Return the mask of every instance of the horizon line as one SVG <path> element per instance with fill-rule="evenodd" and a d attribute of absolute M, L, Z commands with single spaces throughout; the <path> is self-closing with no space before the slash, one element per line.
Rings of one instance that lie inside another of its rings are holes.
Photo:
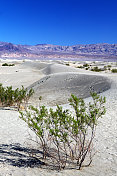
<path fill-rule="evenodd" d="M 0 43 L 9 43 L 10 45 L 10 43 L 14 45 L 25 45 L 23 46 L 27 45 L 31 46 L 42 45 L 48 45 L 61 46 L 70 46 L 83 45 L 93 45 L 106 44 L 113 45 L 117 44 L 117 43 L 109 43 L 105 42 L 99 43 L 85 43 L 81 44 L 80 42 L 80 44 L 68 45 L 62 45 L 56 44 L 44 43 L 30 44 L 25 44 L 10 42 L 4 41 L 0 41 Z"/>

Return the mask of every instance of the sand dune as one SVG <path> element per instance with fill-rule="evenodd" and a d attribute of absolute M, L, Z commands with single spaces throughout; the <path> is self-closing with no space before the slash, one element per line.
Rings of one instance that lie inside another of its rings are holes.
<path fill-rule="evenodd" d="M 109 89 L 110 87 L 110 83 L 108 79 L 104 77 L 100 76 L 90 75 L 80 74 L 67 72 L 65 73 L 59 73 L 46 76 L 40 80 L 34 83 L 29 87 L 32 88 L 33 88 L 35 92 L 34 95 L 31 100 L 33 101 L 31 102 L 38 102 L 39 100 L 39 96 L 42 96 L 42 101 L 41 103 L 45 105 L 52 106 L 58 104 L 63 104 L 68 103 L 68 98 L 72 95 L 70 94 L 74 94 L 79 97 L 84 98 L 89 97 L 91 91 L 95 91 L 98 93 L 100 93 Z"/>
<path fill-rule="evenodd" d="M 51 64 L 45 64 L 43 65 L 43 69 L 40 68 L 42 68 L 40 64 L 39 62 L 38 65 L 36 64 L 36 68 L 35 65 L 34 64 L 30 64 L 30 66 L 34 67 L 37 69 L 41 69 L 40 70 L 45 76 L 41 79 L 40 80 L 35 82 L 27 88 L 33 88 L 35 92 L 33 97 L 32 97 L 30 101 L 33 103 L 38 103 L 39 101 L 39 97 L 42 96 L 42 101 L 41 103 L 45 105 L 52 106 L 58 104 L 63 104 L 68 103 L 68 98 L 72 95 L 70 94 L 74 94 L 79 97 L 84 98 L 89 97 L 91 91 L 95 91 L 98 93 L 100 93 L 109 89 L 111 85 L 109 80 L 103 76 L 90 75 L 84 74 L 81 71 L 79 75 L 79 69 L 60 64 L 53 63 Z M 28 66 L 29 64 L 30 63 L 26 63 L 26 66 Z"/>
<path fill-rule="evenodd" d="M 69 72 L 78 72 L 78 69 L 76 68 L 70 67 L 65 65 L 59 64 L 49 64 L 47 67 L 42 70 L 42 72 L 46 75 L 58 73 Z"/>
<path fill-rule="evenodd" d="M 39 80 L 40 79 L 44 76 L 40 70 L 33 67 L 33 63 L 32 62 L 28 62 L 24 63 L 26 62 L 17 61 L 17 63 L 15 60 L 15 65 L 16 66 L 10 67 L 4 67 L 0 66 L 0 83 L 1 83 L 5 86 L 11 86 L 12 84 L 13 88 L 21 87 L 21 85 L 24 85 L 24 87 L 27 87 L 34 82 Z M 37 66 L 39 65 L 36 65 L 34 62 L 34 66 Z M 10 63 L 14 63 L 14 62 L 10 62 Z M 4 60 L 3 64 L 5 62 Z M 2 66 L 2 63 L 1 64 Z M 43 66 L 43 63 L 42 64 Z"/>
<path fill-rule="evenodd" d="M 50 64 L 46 62 L 42 62 L 36 61 L 38 62 L 34 61 L 25 61 L 27 62 L 23 62 L 21 65 L 22 68 L 31 68 L 36 70 L 40 70 L 45 68 Z"/>

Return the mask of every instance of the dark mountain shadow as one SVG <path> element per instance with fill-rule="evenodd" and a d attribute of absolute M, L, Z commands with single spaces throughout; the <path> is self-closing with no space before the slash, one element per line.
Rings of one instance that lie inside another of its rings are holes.
<path fill-rule="evenodd" d="M 13 166 L 22 167 L 32 167 L 30 168 L 37 167 L 41 167 L 41 166 L 46 164 L 39 159 L 35 157 L 33 157 L 37 154 L 42 158 L 43 153 L 39 150 L 23 147 L 19 144 L 17 143 L 15 144 L 11 144 L 9 145 L 5 144 L 1 144 L 0 147 L 0 163 L 4 163 L 5 165 L 5 163 Z"/>

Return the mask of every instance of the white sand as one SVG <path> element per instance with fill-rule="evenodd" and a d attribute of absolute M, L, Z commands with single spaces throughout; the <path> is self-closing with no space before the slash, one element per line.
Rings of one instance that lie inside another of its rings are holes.
<path fill-rule="evenodd" d="M 23 86 L 26 87 L 33 83 L 33 82 L 37 81 L 45 75 L 38 69 L 33 68 L 35 67 L 30 67 L 27 61 L 27 66 L 25 66 L 25 62 L 23 63 L 16 62 L 15 66 L 11 66 L 9 67 L 5 66 L 0 66 L 0 83 L 1 83 L 5 86 L 11 86 L 12 84 L 13 88 L 21 87 L 21 85 L 25 85 Z M 2 63 L 0 64 L 2 65 Z"/>
<path fill-rule="evenodd" d="M 20 158 L 21 159 L 27 162 L 28 155 L 26 151 L 21 151 L 21 147 L 36 147 L 34 142 L 30 141 L 31 138 L 36 138 L 32 131 L 29 130 L 27 126 L 23 121 L 18 118 L 18 112 L 5 110 L 0 110 L 0 121 L 1 125 L 0 132 L 0 176 L 11 176 L 9 175 L 16 176 L 43 176 L 43 175 L 47 176 L 54 175 L 52 176 L 58 175 L 62 176 L 63 175 L 69 176 L 73 175 L 74 176 L 78 175 L 83 176 L 117 176 L 117 167 L 116 169 L 117 163 L 117 74 L 105 73 L 96 73 L 82 70 L 82 72 L 88 75 L 98 75 L 107 77 L 111 82 L 111 88 L 100 95 L 106 96 L 106 107 L 107 111 L 105 116 L 100 120 L 97 129 L 94 145 L 96 148 L 97 152 L 93 159 L 93 162 L 90 167 L 84 168 L 80 171 L 76 170 L 64 170 L 60 172 L 54 171 L 49 170 L 37 167 L 32 168 L 28 167 L 18 167 L 13 166 L 13 162 L 18 163 Z M 13 68 L 11 68 L 7 71 L 8 68 L 0 68 L 0 81 L 5 85 L 9 85 L 13 84 L 14 87 L 21 86 L 24 82 L 26 87 L 34 82 L 37 81 L 45 75 L 43 71 L 47 65 L 43 65 L 44 67 L 39 68 L 29 67 L 29 63 L 28 65 L 17 65 Z M 54 96 L 54 93 L 49 95 L 50 97 Z M 63 106 L 68 108 L 67 104 Z M 85 100 L 89 101 L 90 97 Z M 14 71 L 19 69 L 19 72 Z M 105 85 L 104 83 L 100 85 Z M 17 76 L 16 73 L 19 73 Z M 4 84 L 4 80 L 6 81 Z"/>

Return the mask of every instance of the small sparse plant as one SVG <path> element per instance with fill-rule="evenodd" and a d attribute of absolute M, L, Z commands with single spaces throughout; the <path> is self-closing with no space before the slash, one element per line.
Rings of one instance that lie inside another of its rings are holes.
<path fill-rule="evenodd" d="M 82 66 L 77 66 L 77 68 L 85 68 Z"/>
<path fill-rule="evenodd" d="M 110 68 L 113 66 L 109 65 L 106 67 Z"/>
<path fill-rule="evenodd" d="M 92 161 L 93 153 L 93 141 L 95 134 L 96 127 L 98 122 L 98 119 L 102 117 L 105 113 L 105 109 L 104 105 L 105 101 L 105 97 L 103 98 L 98 95 L 95 93 L 91 93 L 92 98 L 94 102 L 89 102 L 89 104 L 86 104 L 83 99 L 77 97 L 73 95 L 71 97 L 69 100 L 70 104 L 73 109 L 73 110 L 72 114 L 68 109 L 63 111 L 62 107 L 58 106 L 57 107 L 54 111 L 51 107 L 49 111 L 45 106 L 42 106 L 38 109 L 32 106 L 30 106 L 29 110 L 25 112 L 20 112 L 20 118 L 26 122 L 31 130 L 33 130 L 39 138 L 40 139 L 40 143 L 39 143 L 42 148 L 43 152 L 43 158 L 45 159 L 48 157 L 54 161 L 54 165 L 58 164 L 59 169 L 65 168 L 67 163 L 72 164 L 72 166 L 76 167 L 77 166 L 79 170 L 83 165 L 84 161 L 88 161 L 87 165 L 90 165 Z"/>
<path fill-rule="evenodd" d="M 40 102 L 42 100 L 42 96 L 40 96 L 39 98 Z"/>
<path fill-rule="evenodd" d="M 2 66 L 15 66 L 15 64 L 9 64 L 6 63 L 2 64 Z"/>
<path fill-rule="evenodd" d="M 83 64 L 83 67 L 88 67 L 90 66 L 86 63 L 87 64 Z"/>
<path fill-rule="evenodd" d="M 40 103 L 42 99 L 42 96 L 39 96 L 39 109 L 40 107 Z"/>
<path fill-rule="evenodd" d="M 9 64 L 9 66 L 15 66 L 15 64 Z"/>
<path fill-rule="evenodd" d="M 7 65 L 9 64 L 6 63 L 2 64 L 2 66 L 9 66 Z"/>
<path fill-rule="evenodd" d="M 103 70 L 106 71 L 107 70 L 107 66 L 104 66 Z"/>
<path fill-rule="evenodd" d="M 92 67 L 91 71 L 98 72 L 102 71 L 102 69 L 97 67 L 97 66 L 93 68 Z"/>
<path fill-rule="evenodd" d="M 117 73 L 117 69 L 112 69 L 111 72 L 113 73 Z"/>

